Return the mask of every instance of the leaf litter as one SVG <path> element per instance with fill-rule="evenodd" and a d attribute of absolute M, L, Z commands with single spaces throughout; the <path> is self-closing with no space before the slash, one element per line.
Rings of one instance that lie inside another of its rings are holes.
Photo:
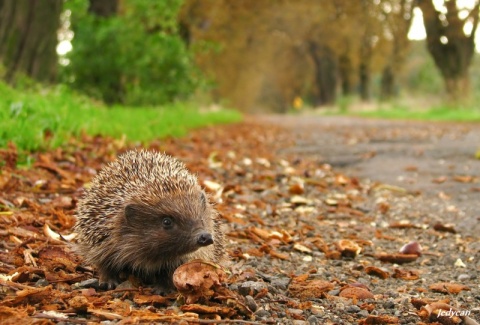
<path fill-rule="evenodd" d="M 35 162 L 31 168 L 16 168 L 17 152 L 12 145 L 0 152 L 4 161 L 0 176 L 0 297 L 0 317 L 2 324 L 111 322 L 125 324 L 155 323 L 202 324 L 222 323 L 273 324 L 478 324 L 480 293 L 479 281 L 480 273 L 478 237 L 462 236 L 452 224 L 443 224 L 427 215 L 418 215 L 412 204 L 419 196 L 398 187 L 345 175 L 319 160 L 292 154 L 280 154 L 279 149 L 295 145 L 295 139 L 281 128 L 249 121 L 238 125 L 200 129 L 185 138 L 157 140 L 149 148 L 179 157 L 198 176 L 224 220 L 230 262 L 223 268 L 204 261 L 192 261 L 178 268 L 173 278 L 178 291 L 164 296 L 157 295 L 152 288 L 140 287 L 135 279 L 130 279 L 111 291 L 99 290 L 95 270 L 75 255 L 72 229 L 76 203 L 96 171 L 130 146 L 123 141 L 84 135 L 61 148 L 33 155 Z M 456 177 L 457 182 L 474 182 L 472 178 Z M 441 316 L 450 309 L 453 316 Z"/>

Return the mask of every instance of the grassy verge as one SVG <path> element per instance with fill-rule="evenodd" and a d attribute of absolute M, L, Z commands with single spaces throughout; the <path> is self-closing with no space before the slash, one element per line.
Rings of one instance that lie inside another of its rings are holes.
<path fill-rule="evenodd" d="M 425 110 L 421 110 L 407 109 L 399 107 L 388 109 L 380 109 L 375 111 L 361 112 L 356 112 L 352 114 L 355 115 L 367 117 L 395 119 L 410 119 L 421 120 L 444 121 L 480 121 L 480 109 L 472 108 L 438 106 Z"/>
<path fill-rule="evenodd" d="M 230 110 L 202 111 L 190 104 L 184 103 L 178 103 L 163 107 L 151 108 L 144 108 L 118 107 L 108 108 L 85 97 L 72 93 L 68 88 L 61 86 L 46 88 L 31 87 L 20 90 L 14 89 L 0 81 L 0 148 L 5 147 L 10 140 L 22 151 L 42 150 L 59 146 L 67 142 L 70 137 L 78 134 L 83 131 L 93 135 L 106 135 L 116 137 L 126 136 L 129 141 L 140 141 L 145 143 L 154 139 L 172 135 L 177 136 L 183 135 L 190 129 L 213 124 L 234 122 L 242 119 L 240 113 Z"/>
<path fill-rule="evenodd" d="M 415 120 L 438 121 L 480 122 L 480 105 L 477 104 L 480 99 L 472 100 L 466 104 L 452 105 L 444 104 L 440 95 L 437 99 L 430 96 L 421 97 L 404 95 L 391 101 L 381 102 L 377 102 L 373 101 L 367 102 L 362 101 L 358 98 L 354 97 L 339 98 L 336 106 L 318 109 L 317 112 L 322 115 L 339 115 L 356 116 L 374 118 Z"/>

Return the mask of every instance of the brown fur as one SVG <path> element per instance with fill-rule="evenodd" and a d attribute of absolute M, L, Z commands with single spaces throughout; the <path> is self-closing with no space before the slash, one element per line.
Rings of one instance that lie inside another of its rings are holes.
<path fill-rule="evenodd" d="M 215 262 L 222 262 L 224 255 L 224 239 L 216 212 L 198 183 L 196 177 L 187 171 L 184 164 L 169 156 L 155 152 L 131 150 L 127 152 L 101 170 L 93 180 L 82 199 L 78 202 L 75 230 L 78 234 L 78 250 L 87 263 L 97 267 L 101 284 L 110 288 L 116 286 L 125 276 L 132 274 L 138 277 L 145 283 L 153 283 L 170 286 L 172 273 L 180 265 L 192 259 L 198 258 Z M 201 240 L 207 238 L 207 243 Z"/>

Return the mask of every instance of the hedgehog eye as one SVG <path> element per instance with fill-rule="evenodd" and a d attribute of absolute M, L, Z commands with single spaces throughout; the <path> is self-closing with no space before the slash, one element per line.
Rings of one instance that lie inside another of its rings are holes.
<path fill-rule="evenodd" d="M 162 219 L 162 223 L 163 227 L 167 229 L 172 228 L 173 224 L 173 219 L 170 217 L 165 217 Z"/>

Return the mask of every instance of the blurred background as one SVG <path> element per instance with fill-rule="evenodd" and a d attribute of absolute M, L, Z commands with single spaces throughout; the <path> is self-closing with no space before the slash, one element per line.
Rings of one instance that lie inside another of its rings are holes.
<path fill-rule="evenodd" d="M 455 105 L 475 107 L 478 98 L 480 61 L 476 60 L 476 33 L 479 16 L 479 0 L 175 0 L 149 1 L 145 0 L 0 0 L 0 77 L 12 87 L 32 79 L 41 83 L 60 84 L 109 105 L 152 106 L 192 99 L 206 105 L 218 103 L 245 112 L 286 112 L 314 107 L 345 110 L 359 108 L 368 109 L 381 103 L 421 107 L 426 107 L 444 102 Z"/>

